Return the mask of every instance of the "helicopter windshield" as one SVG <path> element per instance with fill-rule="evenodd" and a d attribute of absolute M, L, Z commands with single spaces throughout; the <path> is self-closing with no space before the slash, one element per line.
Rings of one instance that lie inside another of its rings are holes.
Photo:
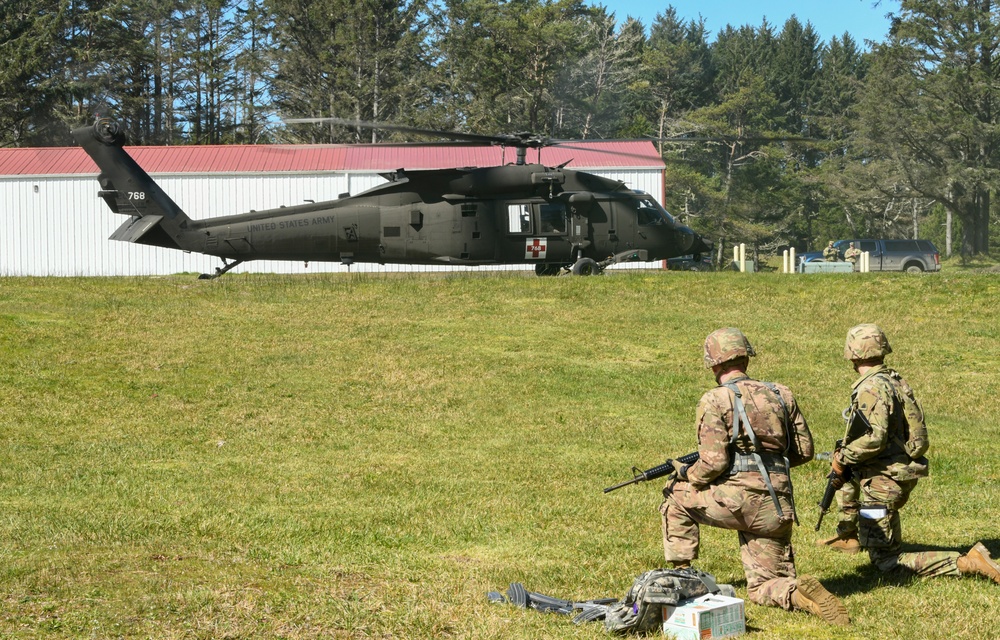
<path fill-rule="evenodd" d="M 673 223 L 673 218 L 658 202 L 646 193 L 640 193 L 637 198 L 637 212 L 638 224 L 641 226 L 653 226 Z"/>

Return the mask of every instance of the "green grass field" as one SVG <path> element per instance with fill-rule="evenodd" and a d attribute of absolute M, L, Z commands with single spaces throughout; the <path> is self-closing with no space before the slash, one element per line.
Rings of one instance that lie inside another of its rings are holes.
<path fill-rule="evenodd" d="M 621 272 L 594 278 L 537 278 L 521 274 L 265 276 L 58 279 L 0 278 L 0 638 L 137 638 L 606 638 L 602 625 L 573 626 L 567 618 L 487 603 L 486 592 L 520 580 L 529 590 L 576 599 L 623 595 L 636 575 L 663 564 L 659 517 L 660 481 L 603 494 L 600 489 L 630 476 L 630 466 L 648 467 L 695 448 L 694 404 L 715 383 L 701 362 L 706 333 L 722 326 L 740 326 L 759 350 L 750 374 L 792 387 L 822 452 L 839 436 L 853 372 L 841 356 L 846 330 L 858 322 L 878 322 L 896 350 L 888 359 L 914 385 L 929 417 L 932 470 L 902 514 L 906 541 L 962 551 L 981 538 L 1000 557 L 1000 331 L 997 274 L 826 276 Z M 981 579 L 912 580 L 874 573 L 862 556 L 842 556 L 813 547 L 815 520 L 828 464 L 814 461 L 796 471 L 800 526 L 795 533 L 798 570 L 815 575 L 845 599 L 855 624 L 844 632 L 805 614 L 746 605 L 751 638 L 996 638 L 1000 586 Z M 735 533 L 704 529 L 700 567 L 746 594 Z"/>

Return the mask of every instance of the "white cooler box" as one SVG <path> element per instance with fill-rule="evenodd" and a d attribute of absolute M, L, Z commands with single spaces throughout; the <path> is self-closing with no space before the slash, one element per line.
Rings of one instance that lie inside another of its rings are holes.
<path fill-rule="evenodd" d="M 663 606 L 663 630 L 665 635 L 669 635 L 679 640 L 705 640 L 732 637 L 746 632 L 745 621 L 744 600 L 737 598 L 710 594 L 690 600 L 679 606 Z"/>

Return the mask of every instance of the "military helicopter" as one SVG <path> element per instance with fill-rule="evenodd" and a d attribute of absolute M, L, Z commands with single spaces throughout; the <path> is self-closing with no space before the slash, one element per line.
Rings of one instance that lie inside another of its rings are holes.
<path fill-rule="evenodd" d="M 100 196 L 114 212 L 130 216 L 109 239 L 219 256 L 224 266 L 200 278 L 217 278 L 244 262 L 257 259 L 353 263 L 465 265 L 535 264 L 537 275 L 595 275 L 616 262 L 657 260 L 711 251 L 711 246 L 689 228 L 676 222 L 651 195 L 630 189 L 622 182 L 567 168 L 525 163 L 527 151 L 561 143 L 530 134 L 495 136 L 436 131 L 388 124 L 326 119 L 285 120 L 289 123 L 330 122 L 440 136 L 475 143 L 506 145 L 517 150 L 517 162 L 503 166 L 405 171 L 382 175 L 388 182 L 357 194 L 334 200 L 204 219 L 191 219 L 124 150 L 125 133 L 115 121 L 103 117 L 94 124 L 71 131 L 74 138 L 99 167 Z"/>

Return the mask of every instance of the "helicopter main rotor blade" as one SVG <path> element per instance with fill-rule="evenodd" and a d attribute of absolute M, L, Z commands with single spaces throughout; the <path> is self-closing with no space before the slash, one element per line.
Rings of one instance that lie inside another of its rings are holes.
<path fill-rule="evenodd" d="M 534 148 L 548 146 L 554 143 L 547 138 L 526 133 L 501 135 L 488 135 L 474 134 L 462 132 L 437 130 L 389 123 L 354 120 L 332 117 L 317 117 L 313 118 L 291 118 L 282 120 L 287 124 L 333 124 L 341 126 L 369 129 L 377 129 L 407 133 L 487 144 L 493 144 L 520 147 L 529 147 Z"/>
<path fill-rule="evenodd" d="M 639 141 L 681 143 L 703 143 L 707 142 L 730 143 L 758 143 L 781 142 L 823 142 L 821 139 L 796 136 L 668 136 L 664 137 L 646 137 L 629 139 L 629 141 Z"/>
<path fill-rule="evenodd" d="M 639 153 L 614 149 L 605 149 L 594 146 L 584 146 L 580 143 L 605 143 L 632 142 L 632 140 L 610 139 L 606 140 L 600 139 L 594 139 L 590 140 L 583 140 L 570 143 L 555 142 L 550 146 L 562 149 L 566 149 L 626 157 L 639 158 L 648 160 L 651 157 L 658 157 L 657 152 L 649 153 Z M 645 142 L 647 139 L 637 139 L 633 141 Z"/>
<path fill-rule="evenodd" d="M 650 155 L 617 149 L 597 149 L 580 145 L 590 142 L 639 142 L 675 144 L 763 144 L 789 142 L 822 143 L 817 139 L 794 136 L 717 136 L 684 134 L 672 136 L 607 139 L 596 138 L 590 140 L 556 139 L 528 132 L 509 134 L 488 135 L 426 128 L 399 124 L 331 117 L 284 118 L 284 124 L 328 124 L 359 129 L 381 130 L 412 134 L 420 136 L 442 138 L 448 141 L 476 145 L 496 145 L 518 149 L 518 164 L 525 163 L 524 150 L 529 148 L 539 150 L 549 147 L 556 147 L 628 157 L 649 159 Z M 397 144 L 419 144 L 415 143 L 392 143 Z"/>

